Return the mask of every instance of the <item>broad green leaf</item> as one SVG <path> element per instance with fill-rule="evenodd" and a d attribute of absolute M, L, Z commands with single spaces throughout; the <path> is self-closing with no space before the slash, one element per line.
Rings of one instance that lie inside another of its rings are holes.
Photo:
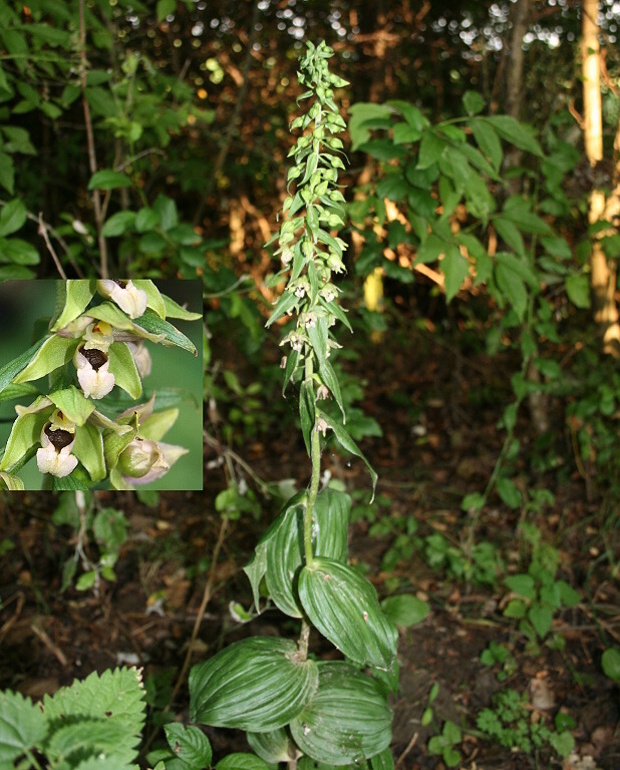
<path fill-rule="evenodd" d="M 14 163 L 12 157 L 4 152 L 0 152 L 0 185 L 5 188 L 10 195 L 14 195 L 14 176 L 15 172 L 14 167 Z"/>
<path fill-rule="evenodd" d="M 461 253 L 459 247 L 451 243 L 447 249 L 444 257 L 439 264 L 441 272 L 445 275 L 445 279 L 446 301 L 449 303 L 459 291 L 465 278 L 469 275 L 469 262 Z"/>
<path fill-rule="evenodd" d="M 381 610 L 375 589 L 369 581 L 350 567 L 332 559 L 316 557 L 311 565 L 304 566 L 299 574 L 298 589 L 299 597 L 304 610 L 313 625 L 349 659 L 361 665 L 367 665 L 386 670 L 391 668 L 396 653 L 397 631 L 387 619 Z"/>
<path fill-rule="evenodd" d="M 57 299 L 57 311 L 58 315 L 49 329 L 53 332 L 58 331 L 79 317 L 84 311 L 90 302 L 96 291 L 96 281 L 92 279 L 90 280 L 67 280 L 59 283 L 59 293 Z"/>
<path fill-rule="evenodd" d="M 16 377 L 32 360 L 40 348 L 48 338 L 45 337 L 39 340 L 21 355 L 4 365 L 0 370 L 0 394 L 4 391 L 10 383 L 14 382 Z"/>
<path fill-rule="evenodd" d="M 159 216 L 161 226 L 164 232 L 167 232 L 178 225 L 178 213 L 175 201 L 169 197 L 161 194 L 159 194 L 153 204 L 153 209 Z"/>
<path fill-rule="evenodd" d="M 413 143 L 418 141 L 422 134 L 422 129 L 413 127 L 407 122 L 401 122 L 393 125 L 393 140 L 395 144 Z"/>
<path fill-rule="evenodd" d="M 589 279 L 587 275 L 580 273 L 567 276 L 565 283 L 565 287 L 568 298 L 577 308 L 588 309 L 591 304 L 591 296 Z"/>
<path fill-rule="evenodd" d="M 158 23 L 162 22 L 168 16 L 174 14 L 177 9 L 177 0 L 158 0 L 156 8 L 156 17 Z M 209 764 L 208 762 L 203 764 Z"/>
<path fill-rule="evenodd" d="M 49 394 L 49 398 L 56 407 L 61 410 L 66 417 L 72 422 L 79 426 L 83 426 L 88 418 L 94 410 L 95 406 L 91 400 L 86 398 L 80 390 L 73 385 L 68 388 L 55 391 Z"/>
<path fill-rule="evenodd" d="M 534 604 L 528 609 L 527 616 L 537 634 L 542 640 L 551 629 L 553 618 L 553 609 L 547 605 Z"/>
<path fill-rule="evenodd" d="M 119 211 L 111 216 L 105 222 L 102 229 L 102 235 L 105 237 L 117 237 L 122 235 L 133 227 L 136 217 L 135 211 Z"/>
<path fill-rule="evenodd" d="M 14 238 L 4 239 L 0 239 L 0 261 L 9 262 L 19 266 L 32 265 L 37 265 L 40 261 L 40 256 L 38 250 L 30 243 L 19 238 Z"/>
<path fill-rule="evenodd" d="M 573 607 L 579 605 L 582 599 L 580 594 L 564 580 L 558 580 L 555 584 L 559 592 L 559 596 L 562 606 L 567 607 Z"/>
<path fill-rule="evenodd" d="M 387 106 L 392 107 L 399 111 L 410 126 L 417 130 L 421 131 L 425 128 L 429 126 L 429 121 L 418 108 L 409 102 L 401 100 L 388 100 Z"/>
<path fill-rule="evenodd" d="M 536 597 L 536 593 L 534 581 L 531 575 L 519 574 L 505 578 L 504 583 L 509 589 L 520 596 L 533 601 Z"/>
<path fill-rule="evenodd" d="M 522 235 L 516 224 L 512 221 L 501 216 L 497 216 L 492 219 L 493 224 L 498 233 L 508 246 L 514 250 L 518 255 L 525 255 L 525 247 Z"/>
<path fill-rule="evenodd" d="M 392 712 L 379 684 L 375 680 L 343 662 L 322 662 L 318 664 L 319 670 L 319 686 L 311 701 L 290 724 L 290 729 L 295 742 L 304 753 L 319 762 L 336 766 L 353 765 L 382 752 L 390 745 Z"/>
<path fill-rule="evenodd" d="M 109 361 L 109 371 L 115 376 L 115 384 L 126 392 L 134 399 L 138 399 L 142 394 L 142 383 L 133 357 L 126 343 L 122 342 L 113 342 L 108 351 Z"/>
<path fill-rule="evenodd" d="M 191 768 L 210 767 L 212 758 L 212 751 L 210 743 L 207 737 L 198 727 L 192 726 L 187 727 L 178 723 L 170 723 L 164 726 L 167 741 L 176 758 L 182 760 Z"/>
<path fill-rule="evenodd" d="M 283 727 L 273 731 L 258 733 L 249 732 L 245 735 L 250 746 L 257 755 L 266 762 L 272 764 L 277 764 L 281 762 L 289 762 L 295 758 L 297 750 L 290 738 L 287 732 Z"/>
<path fill-rule="evenodd" d="M 426 618 L 430 611 L 429 603 L 411 594 L 402 594 L 393 597 L 389 597 L 381 602 L 381 607 L 388 620 L 395 626 L 401 628 L 407 628 L 420 622 Z"/>
<path fill-rule="evenodd" d="M 273 770 L 273 767 L 269 765 L 262 759 L 250 753 L 235 752 L 226 756 L 215 765 L 215 770 Z"/>
<path fill-rule="evenodd" d="M 479 114 L 484 108 L 485 101 L 481 94 L 476 91 L 467 90 L 462 97 L 462 102 L 466 112 L 471 116 Z"/>
<path fill-rule="evenodd" d="M 54 335 L 47 338 L 38 350 L 31 362 L 16 375 L 13 381 L 18 384 L 38 379 L 48 374 L 59 367 L 64 366 L 72 360 L 75 349 L 78 343 L 77 339 L 65 338 Z"/>
<path fill-rule="evenodd" d="M 146 233 L 156 228 L 160 222 L 159 214 L 149 207 L 142 207 L 137 213 L 135 217 L 135 228 L 137 233 Z"/>
<path fill-rule="evenodd" d="M 171 427 L 174 425 L 179 414 L 178 408 L 172 408 L 170 409 L 154 412 L 142 421 L 140 429 L 140 435 L 145 438 L 154 441 L 160 441 Z"/>
<path fill-rule="evenodd" d="M 444 254 L 449 244 L 444 239 L 432 232 L 422 241 L 418 249 L 415 261 L 416 264 L 429 264 L 435 262 L 440 255 Z"/>
<path fill-rule="evenodd" d="M 447 146 L 446 141 L 433 129 L 429 128 L 424 133 L 421 140 L 417 168 L 422 169 L 427 168 L 441 159 Z"/>
<path fill-rule="evenodd" d="M 484 121 L 490 125 L 500 136 L 520 149 L 529 152 L 542 158 L 544 154 L 540 145 L 529 128 L 508 115 L 495 115 L 482 118 L 479 119 Z"/>
<path fill-rule="evenodd" d="M 502 476 L 497 481 L 497 490 L 503 502 L 511 508 L 516 509 L 520 508 L 523 502 L 521 493 L 514 483 L 509 479 Z"/>
<path fill-rule="evenodd" d="M 603 652 L 601 660 L 603 671 L 605 675 L 617 683 L 620 683 L 620 648 L 616 647 L 610 647 Z"/>
<path fill-rule="evenodd" d="M 543 236 L 540 240 L 542 245 L 547 253 L 548 254 L 561 260 L 569 260 L 572 256 L 572 250 L 568 243 L 564 238 L 556 236 Z"/>
<path fill-rule="evenodd" d="M 525 313 L 527 306 L 527 291 L 522 277 L 507 265 L 501 263 L 496 265 L 494 274 L 497 286 L 504 299 L 514 310 L 519 318 L 522 319 Z"/>
<path fill-rule="evenodd" d="M 348 127 L 351 140 L 351 151 L 353 152 L 359 149 L 360 146 L 368 141 L 371 135 L 371 129 L 376 128 L 388 128 L 390 125 L 390 118 L 393 110 L 388 106 L 372 103 L 358 103 L 353 105 L 349 109 L 350 116 Z"/>
<path fill-rule="evenodd" d="M 133 185 L 132 181 L 126 174 L 109 169 L 104 169 L 94 173 L 88 185 L 88 190 L 107 190 L 125 187 L 129 187 Z"/>
<path fill-rule="evenodd" d="M 269 593 L 277 607 L 291 617 L 302 617 L 297 592 L 296 584 L 299 571 L 305 561 L 303 554 L 303 518 L 307 496 L 305 492 L 291 498 L 272 527 L 270 534 L 265 543 L 266 567 L 264 572 Z M 315 555 L 326 557 L 345 563 L 347 559 L 347 536 L 351 502 L 349 495 L 327 488 L 317 494 L 313 513 L 312 534 L 313 551 Z"/>
<path fill-rule="evenodd" d="M 190 717 L 192 721 L 213 726 L 237 728 L 253 732 L 271 731 L 286 725 L 300 713 L 315 692 L 318 682 L 318 670 L 313 660 L 301 660 L 297 646 L 293 641 L 277 638 L 253 637 L 230 645 L 205 662 L 192 667 L 189 677 L 190 703 Z"/>
<path fill-rule="evenodd" d="M 22 200 L 18 198 L 8 202 L 0 208 L 0 237 L 5 237 L 12 234 L 20 229 L 25 224 L 27 217 L 27 210 Z"/>
<path fill-rule="evenodd" d="M 5 691 L 0 693 L 0 766 L 11 768 L 15 759 L 28 750 L 41 743 L 47 732 L 48 727 L 41 709 L 19 693 Z"/>
<path fill-rule="evenodd" d="M 480 118 L 473 118 L 470 122 L 472 133 L 480 149 L 486 156 L 496 172 L 500 169 L 503 157 L 502 146 L 497 134 L 491 125 Z"/>
<path fill-rule="evenodd" d="M 97 483 L 105 478 L 106 474 L 102 435 L 93 424 L 88 423 L 76 431 L 75 443 L 73 447 L 72 452 L 82 464 L 89 474 L 93 482 Z"/>

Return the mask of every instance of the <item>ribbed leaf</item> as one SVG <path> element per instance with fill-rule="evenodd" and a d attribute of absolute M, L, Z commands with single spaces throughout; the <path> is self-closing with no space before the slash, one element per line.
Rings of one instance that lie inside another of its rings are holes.
<path fill-rule="evenodd" d="M 267 588 L 274 602 L 279 609 L 292 617 L 300 618 L 302 614 L 297 594 L 296 584 L 298 573 L 303 563 L 303 516 L 306 494 L 302 493 L 289 501 L 278 519 L 266 544 L 265 559 L 265 572 Z M 321 491 L 317 497 L 313 514 L 313 548 L 316 555 L 323 556 L 346 563 L 347 557 L 347 532 L 351 503 L 349 495 L 328 488 Z"/>
<path fill-rule="evenodd" d="M 302 569 L 298 583 L 298 590 L 301 603 L 310 620 L 319 630 L 328 639 L 350 659 L 361 665 L 368 665 L 387 670 L 391 667 L 396 653 L 397 631 L 386 618 L 380 607 L 375 589 L 365 578 L 351 568 L 331 559 L 315 558 L 313 564 Z"/>
<path fill-rule="evenodd" d="M 207 661 L 192 668 L 189 678 L 191 720 L 213 726 L 237 728 L 255 732 L 264 732 L 274 730 L 287 724 L 301 712 L 316 690 L 318 682 L 318 668 L 312 660 L 300 660 L 296 644 L 289 640 L 275 638 L 255 637 L 232 644 Z"/>
<path fill-rule="evenodd" d="M 57 302 L 59 314 L 50 329 L 54 333 L 76 319 L 83 313 L 94 295 L 96 290 L 96 281 L 92 279 L 90 280 L 68 280 L 60 283 L 60 295 Z"/>
<path fill-rule="evenodd" d="M 245 735 L 250 746 L 259 757 L 270 764 L 277 764 L 281 762 L 288 762 L 294 759 L 297 750 L 292 742 L 288 733 L 283 727 L 273 731 L 258 733 L 249 732 Z"/>
<path fill-rule="evenodd" d="M 392 712 L 382 691 L 376 681 L 343 662 L 323 662 L 318 664 L 319 672 L 319 687 L 309 704 L 290 724 L 292 736 L 301 750 L 315 760 L 337 766 L 350 765 L 377 755 L 388 747 L 391 740 L 391 730 Z"/>

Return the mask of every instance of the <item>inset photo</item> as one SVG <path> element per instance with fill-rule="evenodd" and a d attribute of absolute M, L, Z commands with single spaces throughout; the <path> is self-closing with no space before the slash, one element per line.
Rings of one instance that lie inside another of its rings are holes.
<path fill-rule="evenodd" d="M 202 282 L 190 280 L 153 281 L 141 279 L 91 280 L 11 281 L 0 284 L 0 307 L 3 329 L 0 353 L 0 490 L 77 490 L 108 489 L 199 490 L 203 489 L 202 382 Z"/>

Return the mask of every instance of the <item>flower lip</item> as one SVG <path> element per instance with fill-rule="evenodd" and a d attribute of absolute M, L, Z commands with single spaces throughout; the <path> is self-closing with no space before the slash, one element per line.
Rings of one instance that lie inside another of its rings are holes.
<path fill-rule="evenodd" d="M 51 444 L 55 447 L 56 451 L 59 451 L 73 442 L 76 437 L 68 431 L 61 429 L 52 429 L 51 425 L 48 425 L 43 429 Z"/>
<path fill-rule="evenodd" d="M 108 358 L 104 352 L 96 348 L 92 348 L 88 349 L 83 346 L 80 349 L 81 354 L 87 359 L 93 369 L 97 371 L 105 364 Z"/>

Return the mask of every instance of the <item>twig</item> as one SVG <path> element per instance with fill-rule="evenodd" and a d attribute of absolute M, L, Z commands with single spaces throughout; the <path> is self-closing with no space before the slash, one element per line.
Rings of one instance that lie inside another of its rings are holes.
<path fill-rule="evenodd" d="M 235 452 L 231 449 L 222 445 L 217 439 L 212 436 L 205 430 L 203 433 L 204 442 L 220 454 L 225 456 L 225 458 L 230 458 L 250 476 L 254 482 L 260 489 L 263 495 L 270 497 L 271 495 L 268 485 L 254 472 L 249 464 L 245 461 Z"/>
<path fill-rule="evenodd" d="M 396 767 L 400 766 L 416 744 L 419 735 L 418 732 L 415 732 L 412 737 L 409 743 L 403 752 L 399 757 L 396 762 Z"/>
<path fill-rule="evenodd" d="M 47 227 L 42 217 L 42 212 L 40 212 L 38 219 L 38 232 L 43 238 L 47 248 L 50 253 L 60 275 L 63 280 L 67 280 L 67 277 L 56 253 L 52 245 L 48 235 Z"/>
<path fill-rule="evenodd" d="M 12 599 L 8 600 L 3 604 L 5 609 L 15 598 L 16 602 L 16 607 L 12 616 L 0 628 L 0 646 L 8 633 L 12 626 L 16 623 L 20 616 L 25 602 L 25 598 L 23 593 L 19 592 Z"/>
<path fill-rule="evenodd" d="M 34 623 L 31 624 L 31 629 L 41 641 L 54 655 L 62 666 L 66 668 L 68 664 L 68 660 L 62 651 L 54 644 L 45 631 L 41 629 Z"/>
<path fill-rule="evenodd" d="M 92 176 L 97 170 L 97 163 L 92 120 L 89 105 L 86 94 L 86 76 L 87 68 L 86 45 L 86 32 L 84 0 L 79 0 L 80 48 L 80 81 L 84 116 L 87 139 L 89 167 Z M 103 220 L 103 215 L 99 190 L 94 189 L 92 198 L 100 257 L 100 273 L 102 278 L 108 278 L 107 242 L 102 234 Z"/>

